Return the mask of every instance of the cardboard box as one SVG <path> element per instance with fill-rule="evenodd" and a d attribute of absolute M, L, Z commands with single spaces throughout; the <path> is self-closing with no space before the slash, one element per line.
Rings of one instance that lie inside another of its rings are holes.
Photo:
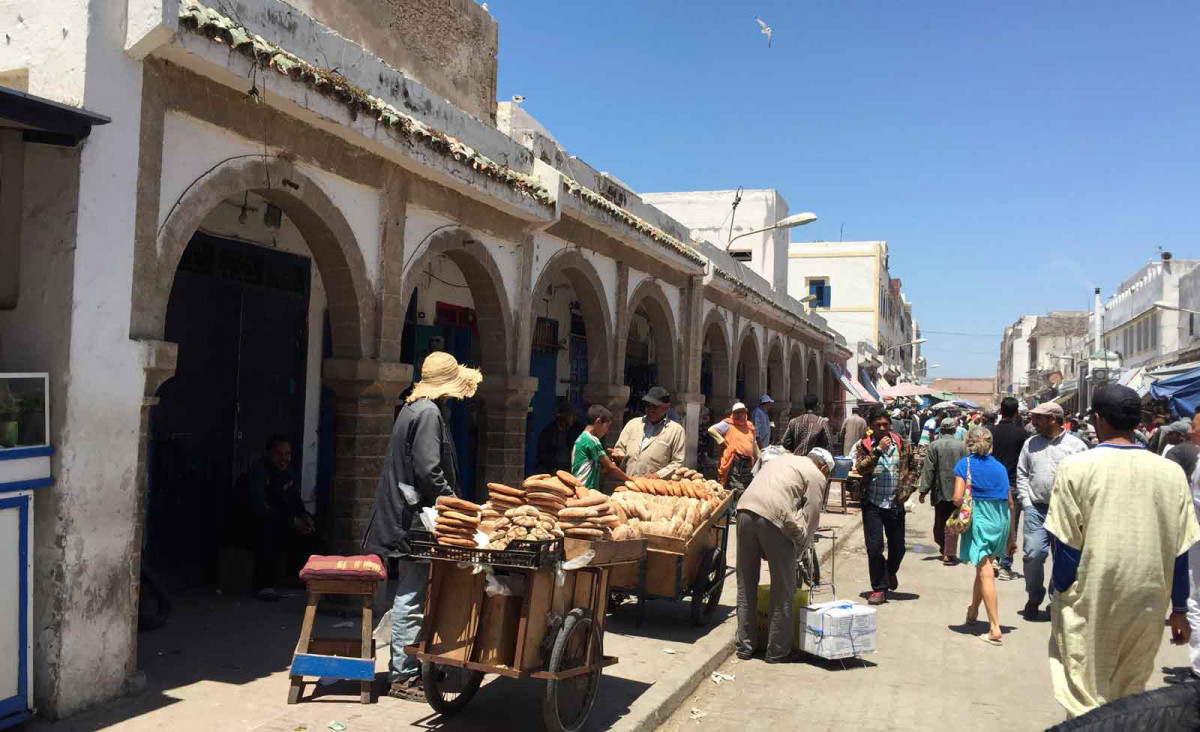
<path fill-rule="evenodd" d="M 802 629 L 800 649 L 824 659 L 838 659 L 876 652 L 876 612 L 874 608 L 851 602 L 837 600 L 800 608 L 799 623 Z"/>
<path fill-rule="evenodd" d="M 759 585 L 757 589 L 756 630 L 756 644 L 758 648 L 765 649 L 768 642 L 770 615 L 770 585 Z M 792 646 L 792 650 L 800 650 L 800 643 L 802 632 L 802 626 L 800 620 L 800 611 L 808 602 L 808 591 L 801 589 L 797 589 L 793 601 L 793 612 L 794 630 Z"/>

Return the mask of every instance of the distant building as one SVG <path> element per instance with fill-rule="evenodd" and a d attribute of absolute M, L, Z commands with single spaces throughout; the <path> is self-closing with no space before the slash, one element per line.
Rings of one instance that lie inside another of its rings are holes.
<path fill-rule="evenodd" d="M 1121 369 L 1150 368 L 1179 363 L 1182 352 L 1187 351 L 1195 341 L 1196 323 L 1188 314 L 1179 312 L 1185 299 L 1195 310 L 1197 278 L 1195 274 L 1200 260 L 1174 260 L 1168 254 L 1144 265 L 1122 283 L 1117 292 L 1102 307 L 1102 329 L 1105 349 L 1119 355 Z"/>
<path fill-rule="evenodd" d="M 864 241 L 860 242 L 793 242 L 789 249 L 789 292 L 796 299 L 812 296 L 811 307 L 825 317 L 831 326 L 844 336 L 855 352 L 851 360 L 852 372 L 866 386 L 885 378 L 891 384 L 922 376 L 925 365 L 918 345 L 912 344 L 919 337 L 912 313 L 912 305 L 902 291 L 901 280 L 890 276 L 888 246 L 885 241 Z"/>
<path fill-rule="evenodd" d="M 1000 356 L 997 366 L 996 383 L 999 397 L 1011 396 L 1022 398 L 1029 392 L 1028 375 L 1031 361 L 1028 340 L 1037 324 L 1038 316 L 1030 315 L 1022 315 L 1011 325 L 1005 329 L 1000 349 Z"/>
<path fill-rule="evenodd" d="M 1087 311 L 1053 311 L 1039 317 L 1028 339 L 1029 368 L 1026 375 L 1027 393 L 1038 396 L 1038 402 L 1070 396 L 1076 389 L 1083 363 L 1089 325 L 1090 315 Z"/>
<path fill-rule="evenodd" d="M 942 377 L 934 380 L 932 389 L 951 392 L 961 399 L 968 400 L 977 404 L 984 409 L 991 408 L 996 405 L 996 381 L 995 377 L 977 378 L 951 377 Z"/>

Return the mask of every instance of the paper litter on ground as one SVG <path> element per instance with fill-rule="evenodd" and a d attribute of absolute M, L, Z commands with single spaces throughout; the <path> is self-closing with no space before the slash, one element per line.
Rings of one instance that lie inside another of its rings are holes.
<path fill-rule="evenodd" d="M 735 680 L 735 674 L 725 674 L 715 671 L 710 675 L 713 682 L 719 685 L 727 681 L 731 682 Z"/>

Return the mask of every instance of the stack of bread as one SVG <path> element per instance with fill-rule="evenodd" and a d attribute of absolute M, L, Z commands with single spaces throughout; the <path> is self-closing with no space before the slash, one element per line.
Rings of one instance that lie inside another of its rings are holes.
<path fill-rule="evenodd" d="M 435 507 L 438 515 L 435 521 L 434 534 L 439 544 L 468 548 L 476 548 L 475 535 L 481 523 L 481 506 L 453 496 L 442 496 L 437 499 Z"/>
<path fill-rule="evenodd" d="M 627 525 L 646 535 L 688 539 L 699 529 L 726 500 L 727 492 L 714 481 L 705 481 L 684 475 L 682 479 L 669 481 L 651 477 L 639 477 L 618 487 L 612 498 L 613 508 Z"/>
<path fill-rule="evenodd" d="M 566 537 L 595 541 L 616 539 L 614 531 L 621 523 L 620 517 L 612 510 L 608 496 L 598 491 L 592 491 L 580 485 L 576 492 L 576 497 L 568 500 L 565 507 L 559 513 L 559 522 Z"/>
<path fill-rule="evenodd" d="M 503 515 L 495 521 L 489 536 L 489 543 L 486 548 L 504 550 L 513 540 L 536 541 L 546 541 L 562 536 L 562 532 L 558 530 L 554 521 L 544 517 L 536 506 L 528 505 L 507 509 Z"/>

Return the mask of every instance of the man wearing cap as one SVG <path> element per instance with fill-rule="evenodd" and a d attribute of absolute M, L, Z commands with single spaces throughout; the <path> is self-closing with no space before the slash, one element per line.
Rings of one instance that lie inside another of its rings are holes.
<path fill-rule="evenodd" d="M 767 410 L 767 405 L 774 403 L 773 398 L 764 393 L 760 398 L 759 403 L 750 415 L 755 431 L 757 444 L 760 449 L 767 447 L 770 443 L 772 431 L 770 416 Z"/>
<path fill-rule="evenodd" d="M 1190 632 L 1186 616 L 1188 589 L 1186 552 L 1200 539 L 1200 532 L 1188 482 L 1176 465 L 1142 448 L 1132 437 L 1141 415 L 1141 398 L 1130 388 L 1109 384 L 1094 392 L 1092 403 L 1099 444 L 1095 449 L 1066 457 L 1058 465 L 1045 524 L 1054 552 L 1050 669 L 1057 699 L 1072 717 L 1143 690 L 1153 672 L 1168 611 L 1173 643 L 1186 644 Z"/>
<path fill-rule="evenodd" d="M 723 449 L 718 471 L 718 481 L 734 492 L 735 498 L 741 495 L 753 477 L 752 468 L 758 458 L 760 450 L 756 438 L 756 429 L 747 416 L 747 410 L 743 402 L 737 402 L 732 406 L 730 416 L 709 428 L 707 432 Z"/>
<path fill-rule="evenodd" d="M 453 439 L 439 407 L 448 399 L 473 397 L 482 375 L 480 371 L 459 365 L 452 355 L 436 351 L 426 357 L 421 367 L 421 376 L 395 420 L 377 489 L 374 507 L 363 543 L 364 549 L 386 559 L 397 558 L 398 576 L 391 614 L 392 626 L 391 656 L 389 666 L 389 696 L 423 702 L 425 698 L 420 675 L 420 661 L 404 653 L 404 646 L 415 643 L 420 633 L 429 565 L 402 558 L 409 550 L 408 535 L 413 525 L 419 525 L 420 510 L 434 505 L 438 497 L 458 495 L 461 489 Z"/>
<path fill-rule="evenodd" d="M 645 416 L 635 418 L 626 423 L 612 451 L 613 459 L 624 462 L 623 469 L 629 476 L 644 476 L 654 474 L 663 479 L 685 462 L 686 436 L 682 425 L 667 417 L 671 404 L 671 396 L 664 387 L 656 386 L 649 389 L 642 401 L 646 406 Z"/>
<path fill-rule="evenodd" d="M 737 627 L 735 647 L 739 659 L 748 660 L 755 653 L 757 598 L 762 559 L 767 561 L 770 574 L 769 627 L 765 661 L 770 664 L 786 661 L 791 655 L 794 636 L 793 610 L 797 580 L 796 557 L 809 546 L 817 528 L 826 493 L 827 479 L 835 465 L 832 455 L 826 449 L 816 448 L 807 457 L 785 453 L 764 463 L 737 505 Z"/>
<path fill-rule="evenodd" d="M 833 442 L 829 427 L 829 420 L 816 413 L 819 402 L 817 395 L 805 395 L 804 400 L 804 413 L 789 421 L 782 439 L 782 447 L 798 455 L 806 455 L 815 447 L 829 448 Z"/>
<path fill-rule="evenodd" d="M 943 565 L 952 566 L 958 563 L 957 556 L 958 537 L 954 534 L 947 535 L 946 522 L 958 509 L 954 502 L 955 469 L 959 461 L 968 454 L 965 444 L 953 436 L 957 425 L 953 419 L 946 418 L 942 421 L 939 438 L 928 446 L 921 470 L 919 501 L 924 503 L 928 495 L 933 492 L 932 502 L 935 512 L 934 518 L 933 535 L 941 553 Z"/>
<path fill-rule="evenodd" d="M 1169 423 L 1160 429 L 1164 432 L 1162 440 L 1166 445 L 1163 456 L 1181 466 L 1189 480 L 1196 464 L 1195 447 L 1190 441 L 1190 433 L 1191 422 L 1185 418 Z"/>
<path fill-rule="evenodd" d="M 1064 428 L 1064 411 L 1056 402 L 1046 402 L 1036 407 L 1029 412 L 1036 433 L 1024 443 L 1017 460 L 1017 493 L 1023 517 L 1023 569 L 1027 594 L 1027 601 L 1022 612 L 1027 620 L 1037 620 L 1047 591 L 1045 564 L 1050 552 L 1049 538 L 1044 527 L 1059 464 L 1065 457 L 1088 451 L 1088 446 Z"/>

